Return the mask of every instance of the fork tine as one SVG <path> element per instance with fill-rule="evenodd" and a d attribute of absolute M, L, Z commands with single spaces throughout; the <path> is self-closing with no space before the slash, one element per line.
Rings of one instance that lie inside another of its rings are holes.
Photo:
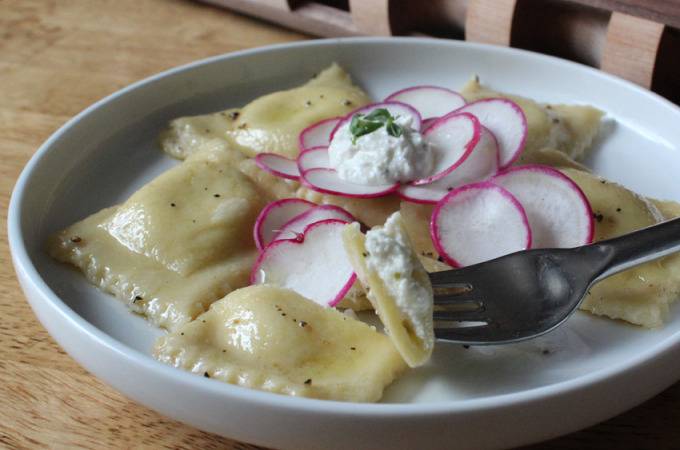
<path fill-rule="evenodd" d="M 468 303 L 475 303 L 479 304 L 481 301 L 481 295 L 473 290 L 466 291 L 462 291 L 457 293 L 452 293 L 442 294 L 438 295 L 435 290 L 434 301 L 435 305 L 461 304 Z"/>
<path fill-rule="evenodd" d="M 431 282 L 434 287 L 454 287 L 471 288 L 469 271 L 464 268 L 463 269 L 445 270 L 447 271 L 433 272 L 428 274 Z"/>
<path fill-rule="evenodd" d="M 488 340 L 487 331 L 491 327 L 487 324 L 483 325 L 478 325 L 466 327 L 434 328 L 435 335 L 437 339 L 465 342 L 483 342 Z"/>
<path fill-rule="evenodd" d="M 436 320 L 449 321 L 456 322 L 471 321 L 475 321 L 486 322 L 487 317 L 483 308 L 479 308 L 475 310 L 459 311 L 455 310 L 451 311 L 442 310 L 438 311 L 435 310 L 433 314 L 433 319 Z"/>

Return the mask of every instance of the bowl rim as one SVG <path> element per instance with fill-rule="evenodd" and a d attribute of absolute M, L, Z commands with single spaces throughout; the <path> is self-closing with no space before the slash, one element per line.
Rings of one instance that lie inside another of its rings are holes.
<path fill-rule="evenodd" d="M 581 376 L 526 390 L 477 398 L 419 403 L 362 403 L 359 407 L 356 403 L 287 396 L 261 391 L 204 378 L 166 365 L 112 337 L 89 322 L 74 311 L 50 288 L 38 272 L 29 255 L 21 226 L 21 221 L 27 185 L 40 161 L 46 156 L 57 141 L 84 117 L 113 100 L 166 77 L 220 61 L 263 53 L 278 52 L 294 48 L 324 46 L 380 44 L 439 45 L 447 47 L 464 47 L 478 51 L 517 54 L 530 58 L 547 59 L 554 64 L 571 66 L 576 65 L 596 76 L 651 97 L 677 114 L 680 108 L 668 100 L 630 82 L 581 64 L 525 50 L 478 43 L 419 37 L 352 37 L 309 40 L 271 45 L 222 54 L 199 60 L 163 71 L 133 83 L 97 101 L 67 121 L 43 143 L 26 164 L 17 180 L 11 196 L 7 220 L 9 245 L 16 272 L 23 273 L 30 284 L 40 295 L 42 301 L 49 305 L 85 338 L 93 341 L 117 354 L 126 361 L 193 389 L 197 389 L 226 399 L 230 397 L 260 405 L 287 409 L 291 408 L 307 412 L 343 414 L 359 417 L 380 416 L 399 417 L 464 413 L 520 405 L 548 398 L 569 395 L 628 372 L 638 367 L 652 362 L 674 347 L 680 348 L 680 331 L 666 337 L 645 351 L 606 367 Z"/>

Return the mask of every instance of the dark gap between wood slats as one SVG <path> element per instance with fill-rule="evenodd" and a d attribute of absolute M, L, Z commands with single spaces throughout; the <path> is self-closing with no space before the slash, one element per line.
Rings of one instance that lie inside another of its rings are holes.
<path fill-rule="evenodd" d="M 513 21 L 511 41 L 512 46 L 560 57 L 583 63 L 595 67 L 599 65 L 606 36 L 607 28 L 611 12 L 558 0 L 518 0 Z"/>

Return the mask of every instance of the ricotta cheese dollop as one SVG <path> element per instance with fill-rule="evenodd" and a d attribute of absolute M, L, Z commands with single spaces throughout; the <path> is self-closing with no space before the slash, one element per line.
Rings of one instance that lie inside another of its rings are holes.
<path fill-rule="evenodd" d="M 356 138 L 351 134 L 349 121 L 337 130 L 329 146 L 328 152 L 331 167 L 337 171 L 339 177 L 343 180 L 359 184 L 370 185 L 381 185 L 399 182 L 406 182 L 423 178 L 430 174 L 433 168 L 433 152 L 419 131 L 412 128 L 412 118 L 408 117 L 398 116 L 393 121 L 404 130 L 399 136 L 394 136 L 388 133 L 387 127 L 383 126 L 374 131 Z"/>
<path fill-rule="evenodd" d="M 400 214 L 397 212 L 390 216 L 382 227 L 373 228 L 366 233 L 365 247 L 367 252 L 366 261 L 368 268 L 375 271 L 384 284 L 389 294 L 393 297 L 397 307 L 401 312 L 402 316 L 408 319 L 412 326 L 416 335 L 429 347 L 433 344 L 432 324 L 433 310 L 433 293 L 425 272 L 406 235 L 403 231 Z M 422 276 L 416 276 L 420 270 Z"/>

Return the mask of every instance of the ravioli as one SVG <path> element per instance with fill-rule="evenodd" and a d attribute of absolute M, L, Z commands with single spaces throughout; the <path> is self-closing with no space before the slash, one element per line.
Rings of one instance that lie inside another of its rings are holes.
<path fill-rule="evenodd" d="M 272 93 L 258 98 L 240 109 L 231 109 L 216 113 L 198 116 L 178 118 L 171 122 L 169 128 L 161 137 L 161 145 L 164 151 L 175 158 L 184 159 L 207 141 L 217 138 L 248 156 L 253 156 L 261 152 L 273 152 L 289 157 L 296 157 L 298 153 L 298 136 L 303 129 L 321 120 L 346 114 L 353 110 L 370 102 L 368 96 L 359 88 L 353 84 L 349 75 L 335 63 L 302 86 L 292 89 Z"/>
<path fill-rule="evenodd" d="M 343 242 L 350 261 L 371 302 L 393 343 L 409 366 L 414 367 L 421 366 L 429 360 L 434 346 L 433 316 L 433 292 L 427 273 L 412 248 L 398 212 L 394 213 L 383 227 L 375 228 L 368 233 L 380 233 L 381 242 L 373 249 L 367 251 L 367 237 L 361 233 L 358 222 L 348 225 L 343 231 Z"/>
<path fill-rule="evenodd" d="M 77 266 L 93 284 L 125 301 L 133 311 L 143 314 L 153 323 L 171 329 L 191 320 L 201 313 L 214 301 L 234 289 L 247 284 L 249 272 L 257 254 L 253 241 L 242 237 L 250 235 L 256 216 L 267 200 L 247 177 L 232 167 L 233 161 L 227 152 L 206 151 L 198 153 L 183 163 L 165 172 L 135 193 L 124 204 L 105 209 L 50 237 L 48 244 L 49 253 L 56 259 Z"/>
<path fill-rule="evenodd" d="M 210 309 L 195 320 L 158 339 L 153 350 L 154 357 L 164 363 L 205 376 L 241 386 L 288 395 L 357 402 L 374 402 L 380 399 L 384 390 L 405 368 L 404 362 L 388 338 L 371 327 L 332 308 L 325 308 L 290 290 L 268 285 L 257 285 L 237 290 L 211 305 Z"/>
<path fill-rule="evenodd" d="M 498 92 L 481 85 L 478 79 L 474 78 L 463 87 L 461 94 L 469 101 L 492 97 L 501 97 L 508 98 L 516 102 L 523 110 L 527 119 L 528 131 L 525 149 L 519 159 L 517 164 L 524 164 L 535 161 L 534 153 L 545 148 L 549 148 L 559 150 L 571 158 L 578 159 L 589 149 L 600 128 L 601 119 L 604 113 L 600 110 L 591 106 L 584 105 L 540 104 L 528 98 Z"/>
<path fill-rule="evenodd" d="M 680 297 L 680 256 L 672 255 L 625 271 L 604 280 L 593 286 L 580 308 L 592 313 L 626 321 L 649 328 L 654 328 L 662 326 L 669 310 L 669 305 Z M 589 200 L 595 215 L 595 241 L 616 237 L 655 224 L 665 219 L 656 206 L 648 200 L 621 186 L 594 175 L 572 169 L 561 170 L 579 185 Z M 668 212 L 679 213 L 680 205 L 668 201 L 664 206 Z"/>

